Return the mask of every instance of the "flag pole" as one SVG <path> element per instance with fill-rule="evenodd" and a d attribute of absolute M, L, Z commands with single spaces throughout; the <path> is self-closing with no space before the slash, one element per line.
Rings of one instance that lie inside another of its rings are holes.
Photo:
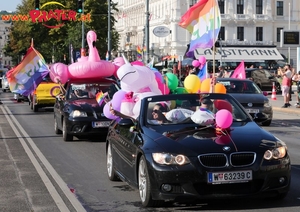
<path fill-rule="evenodd" d="M 213 8 L 213 76 L 212 76 L 214 79 L 215 75 L 215 9 L 214 4 L 212 8 Z M 212 84 L 211 86 L 211 90 L 213 94 L 214 92 L 214 83 L 210 83 Z M 211 1 L 212 3 L 213 5 L 215 1 Z"/>

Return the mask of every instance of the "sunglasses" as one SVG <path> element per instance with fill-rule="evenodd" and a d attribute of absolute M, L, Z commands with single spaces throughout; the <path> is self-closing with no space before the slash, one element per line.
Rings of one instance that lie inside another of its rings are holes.
<path fill-rule="evenodd" d="M 151 112 L 157 113 L 161 110 L 155 109 Z"/>

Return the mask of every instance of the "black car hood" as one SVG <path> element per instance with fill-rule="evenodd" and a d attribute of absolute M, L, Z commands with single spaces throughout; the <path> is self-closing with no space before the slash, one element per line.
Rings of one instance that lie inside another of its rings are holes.
<path fill-rule="evenodd" d="M 239 102 L 242 103 L 263 103 L 268 101 L 268 98 L 262 94 L 248 94 L 232 93 L 228 93 L 232 96 Z"/>
<path fill-rule="evenodd" d="M 196 156 L 200 154 L 224 152 L 223 147 L 226 146 L 231 148 L 231 152 L 244 151 L 257 151 L 259 147 L 264 147 L 262 146 L 271 147 L 275 147 L 277 139 L 274 136 L 260 128 L 255 122 L 244 122 L 242 123 L 235 123 L 232 129 L 228 135 L 217 135 L 214 128 L 204 129 L 198 129 L 188 128 L 178 131 L 167 132 L 161 133 L 155 131 L 149 132 L 145 131 L 149 137 L 156 142 L 157 146 L 152 148 L 157 150 L 158 146 L 161 148 L 160 151 L 166 152 L 186 154 L 192 156 L 192 155 Z"/>

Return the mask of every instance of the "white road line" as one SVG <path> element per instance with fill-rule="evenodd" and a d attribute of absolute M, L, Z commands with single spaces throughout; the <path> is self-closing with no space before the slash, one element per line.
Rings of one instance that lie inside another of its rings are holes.
<path fill-rule="evenodd" d="M 69 210 L 59 194 L 56 190 L 54 186 L 51 182 L 46 174 L 43 170 L 39 163 L 23 138 L 24 136 L 40 160 L 56 182 L 73 206 L 78 212 L 83 212 L 87 211 L 84 208 L 75 196 L 70 190 L 67 185 L 55 170 L 36 145 L 13 115 L 10 111 L 6 105 L 4 108 L 2 106 L 1 108 L 5 116 L 16 135 L 37 171 L 44 183 L 53 199 L 60 210 L 64 212 L 68 212 Z M 19 134 L 22 132 L 23 136 Z"/>

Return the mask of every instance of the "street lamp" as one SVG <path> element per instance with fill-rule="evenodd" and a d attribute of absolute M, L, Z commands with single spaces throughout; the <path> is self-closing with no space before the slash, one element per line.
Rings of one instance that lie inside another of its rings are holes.
<path fill-rule="evenodd" d="M 108 61 L 112 58 L 110 58 L 111 56 L 111 0 L 108 0 Z"/>
<path fill-rule="evenodd" d="M 145 36 L 146 52 L 145 59 L 146 63 L 149 63 L 149 16 L 150 18 L 149 11 L 149 0 L 146 0 L 145 6 L 146 12 L 145 10 L 146 17 L 145 32 Z"/>

